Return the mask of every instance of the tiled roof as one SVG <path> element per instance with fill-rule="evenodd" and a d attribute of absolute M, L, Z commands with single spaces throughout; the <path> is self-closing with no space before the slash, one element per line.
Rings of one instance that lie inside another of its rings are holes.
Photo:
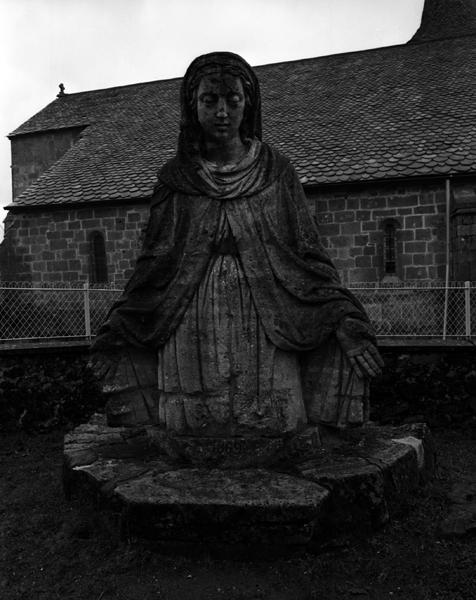
<path fill-rule="evenodd" d="M 410 43 L 417 43 L 419 42 L 473 34 L 476 34 L 476 0 L 425 0 L 424 8 L 420 27 L 410 41 Z"/>
<path fill-rule="evenodd" d="M 274 64 L 256 67 L 263 95 L 263 138 L 291 159 L 304 184 L 327 184 L 437 175 L 476 173 L 476 36 L 425 42 Z M 13 132 L 12 136 L 67 127 L 87 125 L 77 143 L 57 162 L 16 199 L 15 205 L 24 205 L 143 198 L 151 194 L 158 168 L 175 153 L 179 113 L 178 94 L 180 79 L 173 79 L 66 95 L 57 99 Z"/>

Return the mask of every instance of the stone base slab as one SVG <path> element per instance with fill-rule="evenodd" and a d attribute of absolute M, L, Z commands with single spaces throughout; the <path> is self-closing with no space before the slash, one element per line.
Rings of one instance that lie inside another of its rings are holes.
<path fill-rule="evenodd" d="M 303 549 L 309 545 L 324 544 L 335 537 L 361 531 L 368 532 L 386 522 L 393 506 L 431 477 L 434 467 L 434 448 L 429 430 L 423 423 L 396 427 L 365 427 L 341 433 L 321 432 L 322 446 L 309 453 L 285 456 L 281 462 L 271 467 L 209 468 L 188 464 L 179 457 L 175 460 L 159 449 L 150 431 L 106 426 L 105 417 L 95 416 L 89 423 L 79 426 L 65 437 L 64 456 L 64 487 L 68 496 L 75 495 L 92 502 L 99 512 L 110 516 L 127 539 L 138 537 L 156 542 L 164 549 L 176 547 L 232 549 L 242 547 L 278 550 Z"/>
<path fill-rule="evenodd" d="M 241 436 L 227 438 L 223 437 L 191 436 L 176 435 L 157 428 L 148 427 L 147 431 L 152 444 L 176 461 L 184 461 L 188 464 L 201 467 L 212 467 L 228 469 L 255 467 L 263 467 L 289 460 L 299 459 L 314 453 L 321 447 L 319 429 L 315 426 L 310 426 L 301 432 L 287 437 Z"/>

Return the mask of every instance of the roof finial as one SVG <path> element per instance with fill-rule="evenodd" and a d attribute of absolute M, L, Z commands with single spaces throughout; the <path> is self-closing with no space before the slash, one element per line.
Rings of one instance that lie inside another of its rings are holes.
<path fill-rule="evenodd" d="M 65 91 L 65 87 L 63 83 L 60 83 L 59 86 L 60 91 L 57 95 L 57 98 L 59 98 L 66 95 L 64 89 Z"/>

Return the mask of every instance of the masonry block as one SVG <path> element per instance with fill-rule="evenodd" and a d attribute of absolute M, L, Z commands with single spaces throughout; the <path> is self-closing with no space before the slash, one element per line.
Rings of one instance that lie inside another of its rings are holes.
<path fill-rule="evenodd" d="M 372 266 L 372 257 L 370 256 L 358 256 L 356 257 L 355 258 L 355 266 L 358 267 L 362 267 L 366 268 Z"/>
<path fill-rule="evenodd" d="M 378 280 L 382 274 L 384 233 L 383 223 L 387 217 L 398 220 L 396 235 L 398 262 L 402 269 L 411 267 L 418 271 L 408 271 L 414 279 L 432 275 L 444 262 L 445 214 L 438 212 L 445 209 L 444 181 L 439 183 L 363 184 L 323 189 L 309 197 L 309 203 L 319 222 L 319 231 L 331 257 L 353 261 L 346 266 L 340 262 L 340 272 L 344 281 Z M 57 208 L 32 211 L 27 209 L 22 213 L 9 213 L 4 245 L 10 249 L 6 254 L 16 258 L 2 268 L 4 279 L 20 279 L 40 281 L 52 281 L 50 274 L 59 275 L 65 280 L 71 280 L 74 270 L 67 268 L 64 272 L 47 270 L 46 264 L 60 260 L 69 261 L 77 260 L 79 282 L 89 275 L 90 237 L 93 230 L 104 233 L 110 281 L 123 283 L 131 273 L 137 258 L 149 212 L 148 201 L 120 205 Z M 469 229 L 464 235 L 467 253 L 472 246 L 468 236 L 476 237 L 476 224 L 474 233 L 470 227 L 476 222 L 471 215 L 465 215 L 465 220 L 459 218 L 458 225 L 468 225 Z M 427 254 L 426 265 L 412 264 L 414 254 Z M 366 259 L 360 264 L 368 264 L 368 258 L 372 259 L 372 267 L 358 267 L 355 262 L 358 257 Z M 44 273 L 33 271 L 32 264 L 44 261 Z M 36 256 L 31 251 L 32 245 L 38 252 Z M 410 257 L 408 262 L 405 257 L 406 252 Z M 402 271 L 402 279 L 408 276 Z M 428 246 L 417 245 L 427 242 Z M 409 241 L 415 245 L 406 246 Z"/>
<path fill-rule="evenodd" d="M 332 237 L 330 238 L 330 242 L 333 247 L 338 248 L 348 247 L 352 245 L 353 238 L 349 235 L 338 236 Z"/>
<path fill-rule="evenodd" d="M 344 199 L 339 199 L 333 198 L 329 200 L 329 211 L 334 213 L 337 212 L 344 211 L 346 207 L 346 200 Z"/>
<path fill-rule="evenodd" d="M 415 194 L 410 194 L 403 197 L 399 196 L 395 197 L 390 197 L 388 200 L 388 208 L 409 207 L 414 206 L 418 204 L 419 197 Z"/>
<path fill-rule="evenodd" d="M 389 218 L 393 217 L 397 215 L 397 213 L 396 209 L 378 209 L 380 210 L 376 210 L 372 211 L 372 218 L 375 219 L 382 219 Z"/>
<path fill-rule="evenodd" d="M 434 257 L 428 254 L 420 254 L 416 253 L 418 254 L 413 254 L 413 264 L 416 265 L 432 265 L 433 263 Z"/>
<path fill-rule="evenodd" d="M 405 268 L 405 279 L 410 280 L 421 280 L 428 279 L 428 267 L 415 267 L 417 266 L 411 267 L 410 266 Z"/>
<path fill-rule="evenodd" d="M 423 217 L 421 216 L 405 216 L 404 219 L 404 225 L 405 229 L 411 229 L 422 228 L 423 226 Z"/>
<path fill-rule="evenodd" d="M 416 229 L 415 232 L 415 240 L 421 241 L 422 240 L 431 240 L 433 237 L 431 230 L 423 228 L 421 229 Z"/>
<path fill-rule="evenodd" d="M 355 266 L 355 263 L 353 258 L 336 258 L 334 261 L 335 266 L 338 271 L 351 268 Z"/>
<path fill-rule="evenodd" d="M 357 282 L 375 282 L 378 278 L 378 272 L 376 268 L 353 268 L 350 273 L 350 281 Z"/>
<path fill-rule="evenodd" d="M 377 209 L 386 208 L 387 204 L 387 202 L 386 198 L 363 198 L 361 202 L 361 208 L 364 209 Z"/>
<path fill-rule="evenodd" d="M 427 227 L 440 227 L 444 225 L 444 217 L 439 215 L 425 215 L 424 218 L 424 226 Z M 422 227 L 422 225 L 415 225 L 415 227 Z"/>
<path fill-rule="evenodd" d="M 49 247 L 53 250 L 63 250 L 67 248 L 67 241 L 64 239 L 59 239 L 55 240 L 51 240 Z"/>
<path fill-rule="evenodd" d="M 357 210 L 355 214 L 356 220 L 361 221 L 369 221 L 371 218 L 371 211 L 369 210 Z"/>
<path fill-rule="evenodd" d="M 355 212 L 353 211 L 341 211 L 335 213 L 335 221 L 339 223 L 350 222 L 356 221 L 355 220 Z"/>
<path fill-rule="evenodd" d="M 422 253 L 426 251 L 427 247 L 427 246 L 426 242 L 422 241 L 408 241 L 410 242 L 405 242 L 404 247 L 404 252 L 407 253 Z"/>
<path fill-rule="evenodd" d="M 377 225 L 376 221 L 366 221 L 362 223 L 362 231 L 376 231 L 377 227 Z"/>
<path fill-rule="evenodd" d="M 357 221 L 352 221 L 354 222 L 341 223 L 340 227 L 340 231 L 342 235 L 353 234 L 357 234 L 361 232 L 361 223 Z"/>

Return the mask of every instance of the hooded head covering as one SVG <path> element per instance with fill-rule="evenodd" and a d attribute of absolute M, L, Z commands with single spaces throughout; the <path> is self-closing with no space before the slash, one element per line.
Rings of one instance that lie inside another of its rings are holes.
<path fill-rule="evenodd" d="M 258 80 L 250 65 L 238 55 L 228 52 L 214 52 L 197 57 L 189 66 L 183 79 L 180 93 L 181 111 L 180 131 L 178 149 L 178 154 L 183 161 L 189 159 L 200 153 L 202 133 L 197 114 L 197 90 L 201 80 L 205 76 L 221 71 L 241 79 L 245 93 L 246 102 L 244 115 L 240 130 L 242 139 L 261 139 L 261 100 Z"/>

